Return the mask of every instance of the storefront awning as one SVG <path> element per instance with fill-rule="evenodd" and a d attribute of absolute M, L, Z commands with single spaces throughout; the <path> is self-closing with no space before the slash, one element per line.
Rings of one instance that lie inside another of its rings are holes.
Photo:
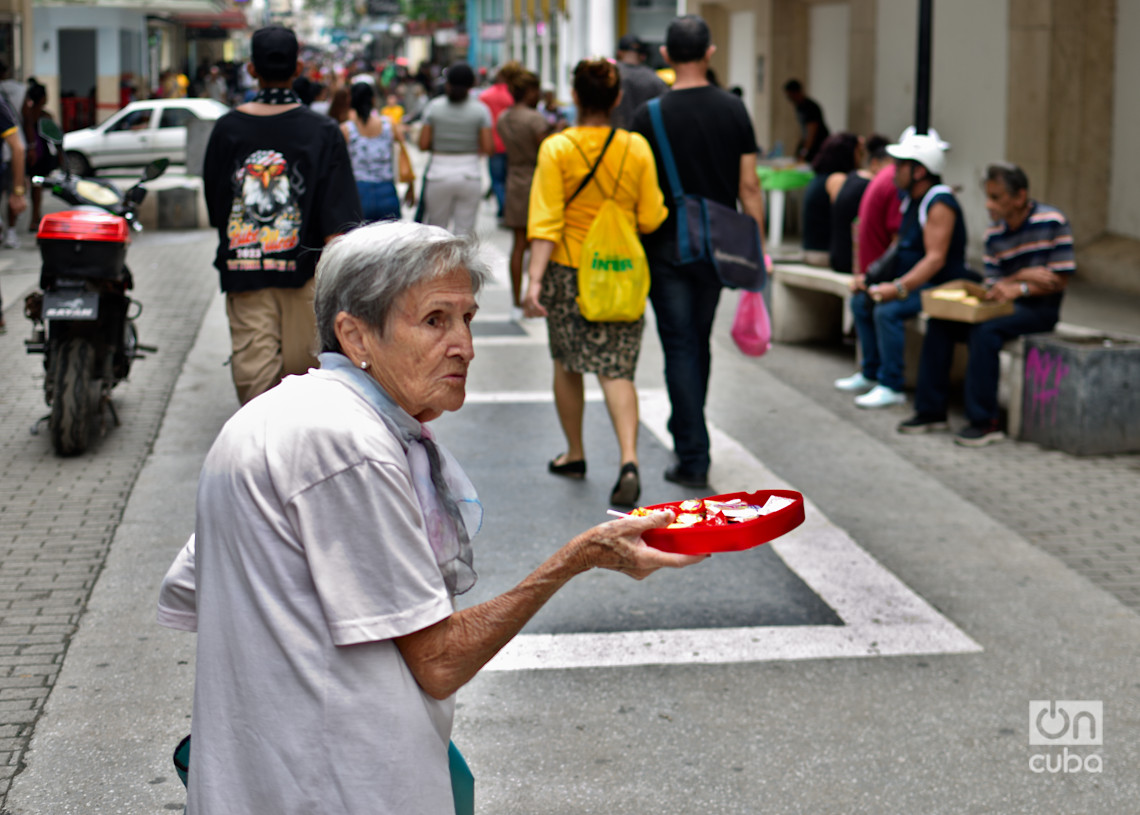
<path fill-rule="evenodd" d="M 217 28 L 231 30 L 242 30 L 247 28 L 248 24 L 244 13 L 239 10 L 228 10 L 212 13 L 175 13 L 172 17 L 173 21 L 180 24 L 189 29 L 202 29 Z"/>

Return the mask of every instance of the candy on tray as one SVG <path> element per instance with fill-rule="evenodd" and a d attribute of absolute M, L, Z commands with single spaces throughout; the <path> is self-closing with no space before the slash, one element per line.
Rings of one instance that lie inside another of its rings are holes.
<path fill-rule="evenodd" d="M 713 526 L 746 522 L 777 511 L 792 504 L 794 500 L 772 494 L 763 505 L 749 504 L 739 498 L 722 501 L 710 499 L 690 499 L 678 503 L 675 520 L 665 528 L 676 529 L 688 528 L 700 525 Z M 629 513 L 635 516 L 645 516 L 651 509 L 640 507 Z"/>

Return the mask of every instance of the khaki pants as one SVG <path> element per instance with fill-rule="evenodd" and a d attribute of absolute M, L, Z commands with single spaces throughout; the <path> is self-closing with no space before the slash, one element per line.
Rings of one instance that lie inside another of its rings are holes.
<path fill-rule="evenodd" d="M 269 288 L 245 292 L 227 293 L 226 302 L 231 334 L 232 347 L 231 366 L 233 379 L 239 400 L 243 405 L 276 385 L 287 375 L 304 373 L 318 364 L 315 355 L 317 340 L 313 302 L 315 278 L 311 279 L 301 288 Z"/>

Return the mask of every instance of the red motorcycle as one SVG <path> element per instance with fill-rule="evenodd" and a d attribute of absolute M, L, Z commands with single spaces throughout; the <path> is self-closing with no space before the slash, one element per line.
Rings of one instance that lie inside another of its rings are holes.
<path fill-rule="evenodd" d="M 134 214 L 147 193 L 142 184 L 163 174 L 169 162 L 163 158 L 147 166 L 140 181 L 123 193 L 107 180 L 79 177 L 64 169 L 46 177 L 35 177 L 30 181 L 76 208 L 43 216 L 36 234 L 42 260 L 40 290 L 28 295 L 24 312 L 33 323 L 33 336 L 25 342 L 28 353 L 44 354 L 44 397 L 51 410 L 48 419 L 53 448 L 61 456 L 79 455 L 87 449 L 94 415 L 101 417 L 106 406 L 116 427 L 119 421 L 110 398 L 111 390 L 128 375 L 133 360 L 157 349 L 139 344 L 134 321 L 142 311 L 141 304 L 126 293 L 134 286 L 125 258 L 131 232 L 142 230 Z M 42 136 L 59 147 L 63 136 L 55 124 L 45 119 L 40 126 Z M 36 434 L 42 418 L 31 431 Z"/>

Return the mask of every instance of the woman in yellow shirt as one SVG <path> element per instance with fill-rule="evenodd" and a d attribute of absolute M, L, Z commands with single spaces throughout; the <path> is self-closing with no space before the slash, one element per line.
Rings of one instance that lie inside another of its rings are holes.
<path fill-rule="evenodd" d="M 547 318 L 550 351 L 554 362 L 554 397 L 559 418 L 568 449 L 548 463 L 551 474 L 584 479 L 586 466 L 582 434 L 584 407 L 583 373 L 597 373 L 621 452 L 621 469 L 610 499 L 614 505 L 633 506 L 640 494 L 637 448 L 639 412 L 633 379 L 645 320 L 603 323 L 585 321 L 577 307 L 577 267 L 581 245 L 603 202 L 611 196 L 640 233 L 654 232 L 667 216 L 650 146 L 643 136 L 618 129 L 606 148 L 611 133 L 610 114 L 620 98 L 620 78 L 615 66 L 607 60 L 582 60 L 574 69 L 573 94 L 578 113 L 578 125 L 546 139 L 541 146 L 531 190 L 527 235 L 532 244 L 523 309 L 526 316 Z M 589 184 L 573 195 L 597 162 L 597 169 Z"/>

